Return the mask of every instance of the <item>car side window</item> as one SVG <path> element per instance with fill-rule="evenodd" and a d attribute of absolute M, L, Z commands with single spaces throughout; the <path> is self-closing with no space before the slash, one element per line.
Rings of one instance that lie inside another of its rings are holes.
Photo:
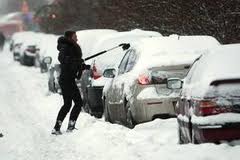
<path fill-rule="evenodd" d="M 127 72 L 131 71 L 134 66 L 136 63 L 137 59 L 137 55 L 135 51 L 136 50 L 132 50 L 132 53 L 131 51 L 128 59 L 128 62 L 126 66 L 125 72 Z"/>
<path fill-rule="evenodd" d="M 118 74 L 123 74 L 125 70 L 126 66 L 128 62 L 128 60 L 131 50 L 129 51 L 127 51 L 122 60 L 118 68 Z"/>

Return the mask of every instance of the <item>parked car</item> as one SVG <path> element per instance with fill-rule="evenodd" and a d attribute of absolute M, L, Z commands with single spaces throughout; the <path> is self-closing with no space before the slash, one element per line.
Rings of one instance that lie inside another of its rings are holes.
<path fill-rule="evenodd" d="M 40 50 L 37 45 L 33 42 L 34 43 L 24 43 L 21 48 L 20 54 L 20 58 L 19 59 L 21 64 L 23 65 L 34 66 L 38 64 L 38 62 L 36 58 L 38 54 L 38 53 Z"/>
<path fill-rule="evenodd" d="M 177 114 L 179 138 L 179 143 L 192 143 L 215 142 L 228 141 L 240 139 L 240 74 L 239 69 L 240 65 L 239 61 L 240 55 L 239 56 L 240 44 L 233 44 L 231 45 L 225 45 L 213 50 L 209 53 L 204 54 L 195 61 L 187 75 L 184 81 L 175 78 L 168 80 L 168 88 L 182 88 L 181 98 L 178 102 L 177 109 Z"/>
<path fill-rule="evenodd" d="M 33 65 L 37 67 L 39 66 L 39 62 L 38 57 L 40 51 L 39 42 L 39 36 L 38 38 L 39 33 L 30 31 L 26 31 L 22 32 L 18 32 L 13 34 L 10 41 L 10 51 L 14 52 L 13 53 L 13 59 L 17 61 L 20 61 L 21 64 L 26 65 L 32 66 Z"/>
<path fill-rule="evenodd" d="M 85 104 L 84 106 L 85 110 L 96 117 L 102 117 L 103 113 L 102 96 L 102 91 L 105 84 L 111 78 L 102 76 L 106 73 L 110 71 L 109 69 L 113 68 L 119 64 L 122 58 L 125 53 L 121 47 L 120 47 L 113 50 L 109 51 L 102 55 L 93 59 L 90 63 L 92 65 L 91 70 L 84 73 L 82 77 L 82 82 L 81 89 L 83 93 L 83 97 Z M 137 30 L 133 30 L 131 31 L 114 33 L 101 38 L 99 40 L 94 46 L 92 52 L 95 53 L 110 49 L 123 43 L 128 43 L 139 40 L 139 39 L 149 37 L 155 37 L 162 36 L 160 33 L 151 31 Z"/>
<path fill-rule="evenodd" d="M 168 89 L 166 86 L 167 78 L 176 77 L 183 78 L 188 70 L 190 65 L 194 60 L 198 56 L 209 47 L 218 46 L 219 42 L 212 37 L 204 36 L 182 36 L 178 37 L 168 37 L 150 38 L 142 40 L 135 44 L 127 51 L 118 67 L 117 73 L 110 83 L 105 85 L 103 93 L 104 114 L 105 120 L 114 123 L 120 123 L 132 128 L 137 124 L 150 121 L 156 118 L 168 118 L 176 116 L 175 110 L 175 106 L 178 99 L 180 90 L 178 89 Z"/>
<path fill-rule="evenodd" d="M 10 50 L 13 54 L 13 58 L 15 61 L 19 61 L 20 60 L 20 56 L 21 48 L 26 41 L 28 41 L 33 38 L 35 33 L 33 32 L 27 31 L 29 32 L 17 32 L 12 35 L 10 42 Z"/>

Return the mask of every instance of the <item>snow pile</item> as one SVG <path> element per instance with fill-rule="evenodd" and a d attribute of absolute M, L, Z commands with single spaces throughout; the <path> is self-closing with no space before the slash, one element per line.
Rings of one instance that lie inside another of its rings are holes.
<path fill-rule="evenodd" d="M 240 114 L 238 113 L 223 113 L 221 114 L 208 116 L 204 117 L 200 117 L 193 115 L 192 118 L 192 123 L 200 125 L 222 125 L 226 123 L 239 123 L 240 121 Z"/>
<path fill-rule="evenodd" d="M 240 91 L 236 88 L 239 88 L 240 84 L 231 85 L 227 85 L 227 84 L 219 87 L 211 86 L 210 87 L 210 83 L 216 80 L 236 79 L 240 79 L 240 74 L 239 70 L 240 66 L 239 60 L 240 56 L 239 52 L 240 48 L 240 44 L 234 44 L 230 45 L 223 45 L 217 49 L 213 50 L 208 54 L 203 55 L 199 61 L 189 74 L 191 75 L 191 83 L 189 84 L 185 83 L 183 88 L 183 93 L 187 93 L 187 96 L 200 97 L 206 96 L 207 92 L 209 92 L 209 90 L 214 90 L 218 91 L 221 96 L 227 95 L 229 94 L 231 95 L 235 93 L 235 95 L 239 95 Z M 189 82 L 189 77 L 186 77 L 185 81 Z"/>

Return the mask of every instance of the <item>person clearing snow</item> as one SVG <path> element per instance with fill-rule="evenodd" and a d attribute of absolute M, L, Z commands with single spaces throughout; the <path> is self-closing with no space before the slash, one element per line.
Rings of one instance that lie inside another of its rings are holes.
<path fill-rule="evenodd" d="M 63 121 L 70 110 L 72 105 L 72 101 L 74 101 L 74 106 L 70 114 L 70 117 L 68 125 L 67 131 L 70 132 L 75 129 L 75 125 L 83 104 L 80 92 L 75 81 L 75 78 L 80 79 L 81 77 L 82 72 L 85 68 L 86 65 L 83 63 L 82 56 L 82 52 L 80 47 L 77 43 L 78 40 L 75 31 L 66 31 L 64 35 L 64 37 L 60 37 L 58 40 L 58 44 L 57 49 L 58 47 L 59 53 L 58 59 L 60 62 L 60 66 L 61 70 L 59 82 L 62 92 L 62 93 L 64 104 L 59 111 L 55 125 L 51 133 L 57 135 L 61 134 L 61 133 L 60 129 Z"/>

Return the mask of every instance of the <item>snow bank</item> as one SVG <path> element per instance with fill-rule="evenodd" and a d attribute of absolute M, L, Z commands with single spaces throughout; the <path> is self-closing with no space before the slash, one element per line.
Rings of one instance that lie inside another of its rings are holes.
<path fill-rule="evenodd" d="M 200 117 L 193 115 L 192 118 L 192 123 L 200 125 L 222 125 L 228 123 L 239 123 L 240 121 L 240 114 L 238 113 L 223 113 L 221 114 L 208 116 L 204 117 Z"/>

